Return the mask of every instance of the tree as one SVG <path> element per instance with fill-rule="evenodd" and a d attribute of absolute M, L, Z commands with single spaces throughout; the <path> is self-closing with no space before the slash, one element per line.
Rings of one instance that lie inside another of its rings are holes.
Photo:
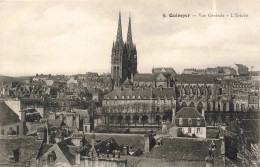
<path fill-rule="evenodd" d="M 110 122 L 113 123 L 115 118 L 114 115 L 111 115 L 109 118 Z"/>
<path fill-rule="evenodd" d="M 143 115 L 141 119 L 141 120 L 143 124 L 143 127 L 144 125 L 147 121 L 148 120 L 148 116 L 147 115 Z"/>
<path fill-rule="evenodd" d="M 161 116 L 160 115 L 156 115 L 156 122 L 158 125 L 158 127 L 161 119 Z"/>
<path fill-rule="evenodd" d="M 121 128 L 122 119 L 123 121 L 123 116 L 121 115 L 118 116 L 118 121 L 120 125 Z"/>
<path fill-rule="evenodd" d="M 137 121 L 138 123 L 139 117 L 138 115 L 134 115 L 133 117 L 133 121 L 134 121 L 136 127 L 136 125 Z"/>
<path fill-rule="evenodd" d="M 125 121 L 128 125 L 129 127 L 130 122 L 130 118 L 131 120 L 130 115 L 128 115 L 125 117 Z"/>

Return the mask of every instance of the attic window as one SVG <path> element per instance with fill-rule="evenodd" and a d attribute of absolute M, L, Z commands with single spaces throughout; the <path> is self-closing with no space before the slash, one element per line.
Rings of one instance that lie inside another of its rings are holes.
<path fill-rule="evenodd" d="M 201 121 L 199 117 L 197 120 L 197 124 L 198 126 L 201 125 Z"/>
<path fill-rule="evenodd" d="M 182 126 L 183 124 L 183 120 L 180 116 L 179 121 L 179 125 Z"/>
<path fill-rule="evenodd" d="M 191 125 L 192 125 L 192 119 L 190 118 L 188 118 L 188 124 Z"/>

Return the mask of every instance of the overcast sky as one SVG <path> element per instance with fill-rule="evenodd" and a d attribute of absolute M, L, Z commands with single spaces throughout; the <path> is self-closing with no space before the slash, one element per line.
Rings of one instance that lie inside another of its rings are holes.
<path fill-rule="evenodd" d="M 152 67 L 172 67 L 178 72 L 182 72 L 184 68 L 202 68 L 218 66 L 230 66 L 236 63 L 242 63 L 249 67 L 254 66 L 256 70 L 260 70 L 260 34 L 259 27 L 260 19 L 259 0 L 200 0 L 152 1 L 148 0 L 128 1 L 100 1 L 91 1 L 13 1 L 0 1 L 0 74 L 13 76 L 42 74 L 73 74 L 89 72 L 110 72 L 110 64 L 112 44 L 116 37 L 119 10 L 121 10 L 122 18 L 123 39 L 126 40 L 129 13 L 131 11 L 133 40 L 137 47 L 138 57 L 138 72 L 143 73 L 151 72 Z M 247 14 L 248 18 L 202 18 L 198 16 L 199 13 L 207 14 L 213 13 L 229 15 L 233 13 Z M 162 15 L 171 13 L 197 15 L 197 17 L 185 18 L 163 18 Z"/>

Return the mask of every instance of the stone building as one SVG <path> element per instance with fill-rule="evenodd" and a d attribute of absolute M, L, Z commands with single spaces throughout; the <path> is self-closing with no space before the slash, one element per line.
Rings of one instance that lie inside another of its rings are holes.
<path fill-rule="evenodd" d="M 126 79 L 127 78 L 131 79 L 137 72 L 137 55 L 136 46 L 133 42 L 132 38 L 131 21 L 131 17 L 129 17 L 128 29 L 126 42 L 123 41 L 122 31 L 121 18 L 121 13 L 119 13 L 119 17 L 117 33 L 116 41 L 114 42 L 113 42 L 111 58 L 111 75 L 113 83 L 115 87 L 121 86 L 122 84 Z"/>
<path fill-rule="evenodd" d="M 237 75 L 243 75 L 241 76 L 245 75 L 248 75 L 249 74 L 248 67 L 242 64 L 235 64 L 231 66 L 234 70 L 235 68 L 236 74 Z"/>
<path fill-rule="evenodd" d="M 162 120 L 171 120 L 171 116 L 172 110 L 176 108 L 176 98 L 175 87 L 171 88 L 140 88 L 116 89 L 111 92 L 105 96 L 102 103 L 104 112 L 107 114 L 106 123 L 119 124 L 117 123 L 128 124 L 139 124 L 143 123 L 153 124 L 161 123 Z"/>
<path fill-rule="evenodd" d="M 177 88 L 178 94 L 176 105 L 176 108 L 177 112 L 183 107 L 194 107 L 201 113 L 203 108 L 206 112 L 209 111 L 229 111 L 229 97 L 226 97 L 227 93 L 224 90 L 214 76 L 208 75 L 200 75 L 196 76 L 192 75 L 176 75 L 175 80 L 175 84 Z"/>

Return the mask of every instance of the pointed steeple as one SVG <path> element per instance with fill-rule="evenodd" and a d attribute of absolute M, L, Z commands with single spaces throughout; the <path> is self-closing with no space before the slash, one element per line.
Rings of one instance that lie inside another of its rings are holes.
<path fill-rule="evenodd" d="M 121 18 L 121 13 L 119 10 L 119 17 L 118 26 L 117 33 L 116 44 L 118 42 L 123 43 L 122 31 Z"/>
<path fill-rule="evenodd" d="M 128 30 L 127 35 L 127 44 L 132 44 L 132 37 L 131 24 L 131 16 L 129 16 Z"/>

